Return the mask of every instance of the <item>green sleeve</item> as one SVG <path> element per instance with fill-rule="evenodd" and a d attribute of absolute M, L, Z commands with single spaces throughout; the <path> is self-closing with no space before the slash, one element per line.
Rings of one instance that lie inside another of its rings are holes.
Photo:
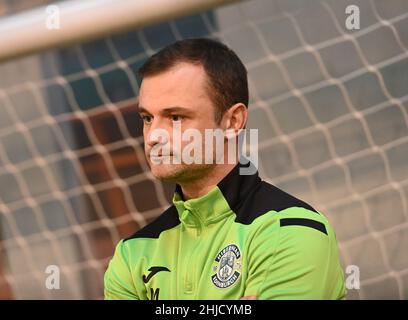
<path fill-rule="evenodd" d="M 104 294 L 105 300 L 130 300 L 135 299 L 139 300 L 130 271 L 128 262 L 126 258 L 126 249 L 122 239 L 116 247 L 114 255 L 110 262 L 107 270 L 104 276 Z"/>
<path fill-rule="evenodd" d="M 280 226 L 281 215 L 276 215 L 273 220 L 265 221 L 254 236 L 249 250 L 250 254 L 248 264 L 248 278 L 245 296 L 256 295 L 258 299 L 343 299 L 345 295 L 344 276 L 339 262 L 336 239 L 333 231 L 325 219 L 318 218 L 325 226 L 328 234 L 309 227 L 296 225 L 286 226 Z M 308 213 L 301 212 L 300 217 L 305 219 L 317 214 L 313 212 Z M 289 214 L 284 216 L 292 216 Z"/>

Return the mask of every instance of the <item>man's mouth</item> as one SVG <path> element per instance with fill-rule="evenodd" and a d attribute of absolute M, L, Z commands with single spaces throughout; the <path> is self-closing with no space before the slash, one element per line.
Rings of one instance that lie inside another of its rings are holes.
<path fill-rule="evenodd" d="M 149 157 L 150 162 L 153 162 L 154 164 L 167 163 L 168 161 L 172 161 L 169 159 L 172 159 L 173 155 L 174 154 L 164 155 L 158 154 L 160 155 L 150 155 Z"/>
<path fill-rule="evenodd" d="M 157 155 L 149 155 L 151 159 L 152 158 L 160 158 L 169 157 L 173 156 L 173 154 L 165 155 L 159 154 Z"/>

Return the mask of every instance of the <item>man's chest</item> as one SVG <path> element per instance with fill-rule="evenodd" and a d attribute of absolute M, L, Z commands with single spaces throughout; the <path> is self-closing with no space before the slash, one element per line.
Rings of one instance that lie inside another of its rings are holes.
<path fill-rule="evenodd" d="M 144 255 L 142 265 L 137 268 L 141 274 L 139 276 L 139 285 L 147 299 L 161 300 L 166 299 L 240 299 L 245 289 L 246 265 L 245 237 L 232 230 L 231 232 L 202 234 L 186 233 L 180 232 L 167 239 L 161 239 L 150 246 L 149 253 Z"/>

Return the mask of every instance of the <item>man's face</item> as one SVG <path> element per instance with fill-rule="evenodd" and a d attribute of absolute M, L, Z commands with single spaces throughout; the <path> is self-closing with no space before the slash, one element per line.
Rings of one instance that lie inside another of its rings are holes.
<path fill-rule="evenodd" d="M 202 66 L 185 63 L 179 63 L 173 68 L 157 75 L 145 77 L 142 82 L 139 97 L 139 112 L 144 122 L 144 131 L 145 153 L 153 175 L 159 179 L 177 182 L 187 181 L 199 178 L 210 170 L 213 164 L 200 164 L 186 164 L 182 161 L 180 165 L 172 163 L 176 155 L 180 156 L 180 150 L 174 147 L 173 138 L 173 132 L 177 126 L 181 127 L 181 134 L 187 129 L 197 129 L 204 138 L 204 129 L 213 129 L 218 127 L 215 121 L 214 113 L 215 109 L 205 89 L 206 75 Z M 155 164 L 157 159 L 160 163 L 160 158 L 151 158 L 151 153 L 153 149 L 165 144 L 169 147 L 170 155 L 170 164 Z M 153 137 L 152 133 L 158 129 L 163 129 L 168 133 L 169 141 L 165 142 Z M 189 141 L 181 141 L 180 145 L 182 150 Z"/>

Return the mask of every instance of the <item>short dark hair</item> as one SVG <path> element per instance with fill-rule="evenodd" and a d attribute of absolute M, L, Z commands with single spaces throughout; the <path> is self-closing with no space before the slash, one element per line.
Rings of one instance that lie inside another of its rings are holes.
<path fill-rule="evenodd" d="M 163 48 L 152 56 L 143 64 L 139 70 L 139 74 L 143 77 L 157 75 L 170 69 L 177 64 L 183 62 L 202 65 L 208 78 L 207 92 L 215 107 L 215 118 L 216 122 L 220 121 L 225 111 L 236 103 L 243 103 L 247 108 L 249 96 L 248 91 L 247 71 L 244 65 L 235 52 L 223 44 L 214 40 L 203 38 L 189 39 L 181 40 Z"/>

